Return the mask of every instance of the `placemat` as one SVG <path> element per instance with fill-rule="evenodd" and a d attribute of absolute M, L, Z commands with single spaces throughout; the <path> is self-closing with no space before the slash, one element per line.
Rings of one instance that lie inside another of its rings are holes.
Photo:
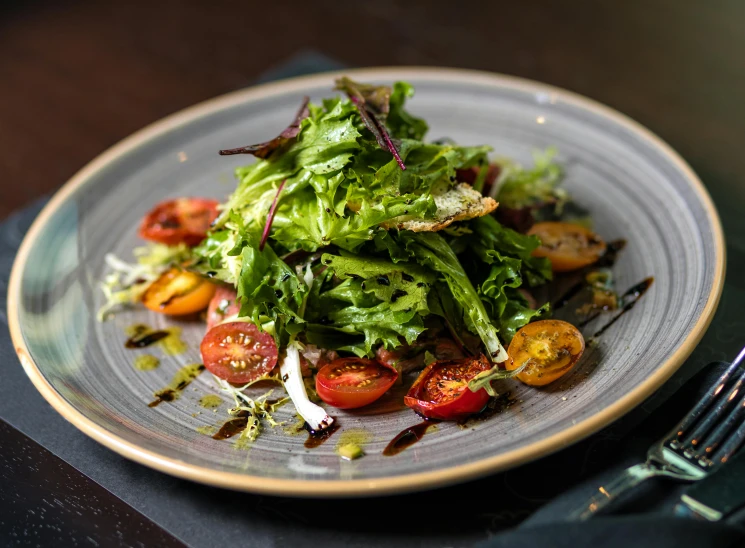
<path fill-rule="evenodd" d="M 745 301 L 745 292 L 735 284 L 715 318 L 711 329 L 689 360 L 660 391 L 624 419 L 579 444 L 531 464 L 501 474 L 428 493 L 359 500 L 301 500 L 245 494 L 204 486 L 168 476 L 127 460 L 88 438 L 67 422 L 44 401 L 26 377 L 15 354 L 7 329 L 0 330 L 0 358 L 4 372 L 0 384 L 0 417 L 79 470 L 181 540 L 194 547 L 234 544 L 257 546 L 379 546 L 469 546 L 517 524 L 568 488 L 594 481 L 592 473 L 607 468 L 609 450 L 703 366 L 711 361 L 731 359 L 742 339 L 740 312 Z M 8 218 L 0 227 L 0 290 L 5 300 L 10 267 L 23 236 L 45 201 L 41 200 Z M 340 68 L 342 64 L 314 52 L 304 52 L 263 75 L 263 81 Z M 1 311 L 0 321 L 7 324 L 7 316 Z M 614 459 L 616 467 L 625 464 Z"/>

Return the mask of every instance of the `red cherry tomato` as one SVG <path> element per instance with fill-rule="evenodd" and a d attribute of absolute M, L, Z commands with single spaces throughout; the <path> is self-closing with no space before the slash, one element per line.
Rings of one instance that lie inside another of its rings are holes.
<path fill-rule="evenodd" d="M 184 243 L 189 246 L 198 245 L 206 236 L 211 224 L 218 215 L 218 202 L 214 200 L 201 198 L 179 198 L 161 202 L 144 217 L 139 228 L 139 235 L 144 239 L 170 245 Z"/>
<path fill-rule="evenodd" d="M 270 372 L 278 362 L 278 351 L 272 336 L 265 332 L 260 331 L 255 325 L 247 322 L 236 321 L 217 325 L 208 331 L 201 343 L 200 350 L 205 367 L 216 376 L 229 382 L 241 384 L 253 381 Z"/>
<path fill-rule="evenodd" d="M 494 366 L 483 354 L 482 356 L 434 362 L 424 369 L 411 388 L 404 399 L 405 404 L 426 418 L 444 420 L 459 420 L 481 411 L 489 400 L 489 395 L 483 388 L 473 393 L 468 387 L 468 382 L 482 372 L 490 369 Z"/>
<path fill-rule="evenodd" d="M 321 368 L 316 377 L 316 390 L 320 398 L 325 402 L 340 409 L 347 409 L 363 407 L 377 400 L 394 384 L 398 377 L 398 373 L 394 368 L 381 364 L 373 359 L 353 358 L 339 358 Z"/>
<path fill-rule="evenodd" d="M 237 295 L 236 290 L 230 286 L 222 285 L 218 285 L 214 295 L 210 301 L 208 306 L 207 317 L 207 331 L 224 320 L 238 314 L 240 310 L 240 304 L 236 302 Z"/>

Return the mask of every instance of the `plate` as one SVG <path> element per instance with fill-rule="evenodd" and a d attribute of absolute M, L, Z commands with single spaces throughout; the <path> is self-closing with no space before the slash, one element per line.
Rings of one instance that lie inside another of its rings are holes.
<path fill-rule="evenodd" d="M 138 132 L 95 159 L 64 186 L 40 214 L 22 244 L 12 271 L 8 300 L 11 333 L 24 369 L 39 391 L 57 411 L 86 434 L 129 459 L 182 478 L 238 490 L 296 496 L 355 496 L 412 491 L 463 481 L 533 460 L 586 437 L 638 405 L 672 375 L 694 348 L 711 319 L 721 293 L 725 255 L 719 218 L 702 184 L 682 159 L 656 136 L 623 115 L 583 97 L 542 84 L 494 74 L 448 69 L 399 68 L 346 71 L 356 80 L 386 83 L 405 78 L 417 87 L 409 108 L 431 124 L 430 138 L 449 137 L 462 144 L 491 144 L 497 153 L 530 164 L 532 151 L 555 145 L 567 174 L 565 187 L 592 213 L 597 231 L 608 240 L 623 238 L 629 241 L 613 270 L 620 290 L 652 275 L 655 282 L 638 304 L 589 347 L 578 367 L 559 383 L 539 390 L 508 381 L 503 387 L 513 404 L 488 419 L 463 426 L 441 422 L 416 444 L 394 456 L 383 456 L 383 449 L 396 434 L 420 421 L 394 394 L 361 411 L 336 413 L 341 429 L 323 445 L 307 450 L 304 436 L 288 433 L 289 427 L 268 428 L 253 444 L 245 446 L 205 435 L 225 421 L 228 398 L 214 411 L 199 406 L 201 396 L 219 393 L 209 374 L 200 374 L 177 400 L 150 408 L 154 392 L 168 384 L 179 368 L 199 361 L 198 344 L 205 328 L 198 321 L 177 323 L 142 310 L 125 312 L 102 324 L 95 320 L 102 299 L 98 284 L 104 274 L 106 252 L 130 260 L 139 219 L 157 200 L 184 195 L 204 195 L 223 198 L 234 189 L 233 168 L 249 161 L 248 157 L 218 157 L 217 150 L 267 140 L 288 124 L 304 94 L 316 100 L 332 93 L 334 74 L 323 74 L 274 83 L 232 93 L 179 112 Z M 148 348 L 162 360 L 157 370 L 141 371 L 132 366 L 135 356 L 146 351 L 124 349 L 125 327 L 136 322 L 181 328 L 186 351 L 172 357 Z M 365 456 L 349 463 L 334 452 L 340 439 L 363 436 Z M 291 403 L 278 410 L 276 419 L 296 423 Z"/>

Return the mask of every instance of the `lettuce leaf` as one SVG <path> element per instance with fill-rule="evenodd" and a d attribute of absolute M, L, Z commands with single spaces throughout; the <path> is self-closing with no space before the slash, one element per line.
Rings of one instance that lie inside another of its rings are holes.
<path fill-rule="evenodd" d="M 559 212 L 563 203 L 567 201 L 568 195 L 565 190 L 558 188 L 564 176 L 561 166 L 553 161 L 557 151 L 553 148 L 549 148 L 544 152 L 537 152 L 533 153 L 534 161 L 534 167 L 530 170 L 510 160 L 502 160 L 498 162 L 501 172 L 497 182 L 498 186 L 495 198 L 502 205 L 511 209 L 520 209 L 528 207 L 536 207 L 549 203 L 555 203 Z"/>
<path fill-rule="evenodd" d="M 552 278 L 551 264 L 549 260 L 531 256 L 532 251 L 540 245 L 538 238 L 521 234 L 503 226 L 490 215 L 470 221 L 468 225 L 472 232 L 471 236 L 458 243 L 467 246 L 461 256 L 470 277 L 476 285 L 479 293 L 500 333 L 502 340 L 509 343 L 517 330 L 533 320 L 546 316 L 550 312 L 548 303 L 534 310 L 529 307 L 526 299 L 516 290 L 526 282 L 531 287 L 544 284 Z"/>
<path fill-rule="evenodd" d="M 451 247 L 444 238 L 437 233 L 430 232 L 418 233 L 402 231 L 396 236 L 405 249 L 415 258 L 418 263 L 426 266 L 435 271 L 448 288 L 453 298 L 458 304 L 462 318 L 455 318 L 456 322 L 464 325 L 473 333 L 480 337 L 491 360 L 495 362 L 505 362 L 508 357 L 498 338 L 497 331 L 482 301 Z"/>
<path fill-rule="evenodd" d="M 301 121 L 309 115 L 308 105 L 309 101 L 309 97 L 305 96 L 303 101 L 295 117 L 291 123 L 280 135 L 269 141 L 263 143 L 232 149 L 219 150 L 219 155 L 250 154 L 260 158 L 267 158 L 270 156 L 293 138 L 297 136 L 300 131 Z"/>
<path fill-rule="evenodd" d="M 326 269 L 318 279 L 309 298 L 306 316 L 308 323 L 306 334 L 309 342 L 326 348 L 349 351 L 361 356 L 372 356 L 377 346 L 381 344 L 392 350 L 404 342 L 412 344 L 425 329 L 423 318 L 430 314 L 428 299 L 429 290 L 437 277 L 427 269 L 415 264 L 394 263 L 385 259 L 363 256 L 343 256 L 324 254 L 321 261 Z M 339 281 L 338 285 L 334 285 L 334 280 Z"/>
<path fill-rule="evenodd" d="M 394 219 L 408 215 L 426 218 L 432 216 L 436 208 L 433 198 L 428 195 L 387 195 L 374 202 L 366 199 L 361 200 L 357 211 L 350 211 L 344 189 L 340 189 L 339 184 L 345 179 L 341 173 L 333 177 L 315 176 L 311 178 L 310 188 L 296 194 L 295 198 L 280 205 L 275 215 L 272 238 L 288 250 L 304 249 L 310 252 L 329 245 L 334 245 L 349 251 L 356 251 L 360 246 L 374 237 L 375 229 L 381 225 Z"/>
<path fill-rule="evenodd" d="M 275 340 L 279 346 L 287 344 L 289 337 L 303 330 L 304 321 L 298 312 L 309 290 L 305 283 L 292 268 L 279 258 L 270 245 L 266 245 L 260 250 L 261 229 L 255 225 L 247 226 L 239 215 L 233 212 L 225 229 L 213 233 L 193 251 L 197 262 L 191 267 L 236 287 L 241 306 L 239 316 L 248 318 L 259 327 L 272 321 Z"/>
<path fill-rule="evenodd" d="M 407 99 L 414 96 L 414 90 L 413 86 L 406 82 L 399 81 L 394 83 L 393 89 L 390 99 L 389 111 L 387 117 L 386 124 L 392 136 L 397 139 L 402 139 L 406 138 L 421 141 L 424 137 L 428 130 L 428 124 L 422 119 L 414 116 L 405 110 L 404 106 Z"/>
<path fill-rule="evenodd" d="M 323 107 L 309 105 L 309 116 L 302 120 L 300 133 L 283 149 L 283 153 L 236 170 L 236 175 L 239 180 L 238 187 L 223 207 L 223 213 L 215 222 L 216 227 L 223 226 L 230 210 L 240 214 L 247 223 L 254 222 L 261 224 L 267 213 L 282 180 L 287 180 L 282 193 L 282 203 L 290 200 L 294 194 L 306 188 L 313 176 L 337 172 L 347 165 L 352 157 L 362 147 L 357 141 L 361 136 L 355 125 L 355 110 L 351 102 L 338 99 L 326 100 Z"/>
<path fill-rule="evenodd" d="M 489 264 L 500 261 L 507 257 L 519 260 L 519 264 L 513 263 L 514 267 L 523 275 L 529 286 L 534 287 L 544 284 L 552 279 L 551 262 L 546 258 L 533 257 L 532 252 L 540 246 L 540 240 L 535 236 L 524 235 L 503 226 L 493 217 L 488 215 L 469 221 L 468 226 L 473 231 L 473 237 L 467 238 L 465 242 L 481 261 Z"/>

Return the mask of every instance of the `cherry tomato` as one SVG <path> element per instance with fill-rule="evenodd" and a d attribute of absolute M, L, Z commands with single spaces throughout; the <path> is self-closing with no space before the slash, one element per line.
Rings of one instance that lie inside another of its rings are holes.
<path fill-rule="evenodd" d="M 207 332 L 216 325 L 233 316 L 236 316 L 240 310 L 240 304 L 236 301 L 237 293 L 235 289 L 226 285 L 219 285 L 208 305 L 207 318 Z"/>
<path fill-rule="evenodd" d="M 489 395 L 483 388 L 473 393 L 468 387 L 468 382 L 482 372 L 490 369 L 494 366 L 483 354 L 478 357 L 473 357 L 434 362 L 424 369 L 414 383 L 404 399 L 405 404 L 421 415 L 429 419 L 452 420 L 459 420 L 481 411 L 489 400 Z"/>
<path fill-rule="evenodd" d="M 353 358 L 339 358 L 324 366 L 320 369 L 316 377 L 316 390 L 320 398 L 325 402 L 340 409 L 349 409 L 362 407 L 376 401 L 394 384 L 398 377 L 398 373 L 394 368 L 381 364 L 373 359 Z"/>
<path fill-rule="evenodd" d="M 528 234 L 538 236 L 541 241 L 542 245 L 532 252 L 534 256 L 549 258 L 552 264 L 552 269 L 556 272 L 567 272 L 588 266 L 598 260 L 606 252 L 606 245 L 602 238 L 591 231 L 579 225 L 561 222 L 542 222 L 534 225 L 529 229 Z"/>
<path fill-rule="evenodd" d="M 204 365 L 212 373 L 218 377 L 232 383 L 244 384 L 255 380 L 266 374 L 270 373 L 277 363 L 278 359 L 278 351 L 273 337 L 267 333 L 259 330 L 256 325 L 247 322 L 237 321 L 217 325 L 208 331 L 201 343 L 200 349 Z"/>
<path fill-rule="evenodd" d="M 211 224 L 218 215 L 218 202 L 214 200 L 201 198 L 180 198 L 161 202 L 144 217 L 139 228 L 139 235 L 144 239 L 170 245 L 184 243 L 189 246 L 194 246 L 200 243 L 206 236 Z"/>
<path fill-rule="evenodd" d="M 520 381 L 533 386 L 541 386 L 551 383 L 569 371 L 576 363 L 583 353 L 585 346 L 584 338 L 578 329 L 571 324 L 558 320 L 543 320 L 528 324 L 519 330 L 513 338 L 509 346 L 508 353 L 511 359 L 507 363 L 507 369 L 514 370 L 530 359 L 528 366 L 516 376 Z"/>
<path fill-rule="evenodd" d="M 186 315 L 201 311 L 207 307 L 215 292 L 215 285 L 197 274 L 173 267 L 164 273 L 147 288 L 142 297 L 142 302 L 148 309 L 168 315 Z"/>

